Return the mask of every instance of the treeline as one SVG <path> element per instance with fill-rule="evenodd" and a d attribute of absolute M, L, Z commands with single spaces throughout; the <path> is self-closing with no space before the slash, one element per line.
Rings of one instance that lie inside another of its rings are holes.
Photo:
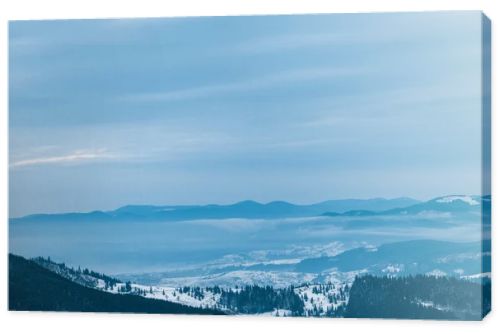
<path fill-rule="evenodd" d="M 368 275 L 356 278 L 350 290 L 349 299 L 344 316 L 359 318 L 401 318 L 424 319 L 480 319 L 483 314 L 482 285 L 468 281 L 445 277 L 437 277 L 421 275 L 402 277 L 379 277 Z"/>
<path fill-rule="evenodd" d="M 177 288 L 177 292 L 181 294 L 186 294 L 198 300 L 201 300 L 205 298 L 205 292 L 210 292 L 213 294 L 220 294 L 222 290 L 223 289 L 217 286 L 204 288 L 193 286 L 183 286 L 185 287 Z M 175 297 L 175 292 L 174 295 Z"/>
<path fill-rule="evenodd" d="M 304 302 L 304 303 L 311 302 L 312 309 L 304 309 L 304 315 L 310 317 L 341 317 L 345 311 L 345 306 L 349 293 L 349 286 L 346 284 L 337 288 L 335 284 L 329 283 L 325 284 L 315 284 L 310 291 L 313 292 L 311 296 L 304 292 L 299 294 Z M 325 309 L 319 300 L 323 296 L 329 304 Z M 301 286 L 309 289 L 310 285 L 311 284 L 307 283 Z"/>
<path fill-rule="evenodd" d="M 148 293 L 153 295 L 153 289 L 151 285 L 149 288 L 140 288 L 136 286 L 132 286 L 132 282 L 128 281 L 124 284 L 122 284 L 118 287 L 117 291 L 120 293 L 124 294 L 128 294 L 140 296 L 147 296 Z M 165 292 L 163 289 L 162 292 L 163 296 L 165 296 Z"/>
<path fill-rule="evenodd" d="M 9 254 L 9 310 L 36 311 L 110 312 L 184 314 L 225 314 L 221 311 L 197 308 L 161 300 L 145 298 L 139 296 L 127 294 L 114 294 L 83 286 L 63 277 L 31 260 L 27 260 L 19 256 Z"/>
<path fill-rule="evenodd" d="M 261 287 L 253 284 L 253 286 L 245 286 L 238 289 L 230 290 L 222 289 L 219 304 L 228 309 L 238 313 L 251 314 L 270 312 L 279 309 L 289 310 L 292 316 L 299 316 L 303 314 L 304 308 L 304 304 L 302 300 L 294 291 L 293 286 L 286 288 L 277 289 L 270 286 Z"/>
<path fill-rule="evenodd" d="M 216 308 L 229 310 L 235 313 L 252 314 L 256 314 L 275 311 L 278 309 L 286 310 L 290 312 L 292 316 L 298 316 L 303 315 L 304 309 L 304 303 L 300 296 L 295 293 L 293 285 L 287 288 L 275 288 L 268 286 L 247 285 L 245 286 L 230 288 L 225 288 L 217 286 L 201 288 L 202 287 L 191 287 L 187 286 L 178 288 L 177 293 L 182 294 L 186 294 L 196 299 L 200 300 L 204 299 L 207 293 L 219 296 Z"/>
<path fill-rule="evenodd" d="M 31 260 L 41 266 L 58 274 L 61 276 L 71 280 L 85 286 L 95 288 L 99 279 L 103 281 L 105 285 L 104 289 L 106 290 L 113 289 L 117 283 L 121 283 L 121 281 L 113 277 L 108 276 L 104 274 L 93 271 L 86 268 L 82 269 L 79 267 L 77 268 L 69 267 L 64 263 L 57 263 L 52 261 L 50 257 L 45 258 L 43 257 L 36 257 Z"/>

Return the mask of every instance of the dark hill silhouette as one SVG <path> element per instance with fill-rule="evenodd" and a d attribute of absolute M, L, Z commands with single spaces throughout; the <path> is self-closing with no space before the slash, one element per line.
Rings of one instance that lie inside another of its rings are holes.
<path fill-rule="evenodd" d="M 9 253 L 9 310 L 24 311 L 59 311 L 82 312 L 108 312 L 133 313 L 180 314 L 224 314 L 223 312 L 215 310 L 196 308 L 166 301 L 145 298 L 138 296 L 113 294 L 82 286 L 58 275 L 40 266 L 33 261 Z"/>

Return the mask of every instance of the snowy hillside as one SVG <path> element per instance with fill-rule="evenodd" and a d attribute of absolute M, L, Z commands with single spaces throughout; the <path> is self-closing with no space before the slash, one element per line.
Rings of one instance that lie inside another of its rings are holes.
<path fill-rule="evenodd" d="M 452 195 L 454 196 L 449 196 L 441 197 L 435 200 L 436 202 L 441 203 L 450 203 L 456 201 L 461 201 L 473 206 L 481 204 L 480 203 L 480 198 L 477 198 L 477 196 L 473 197 L 474 196 L 458 195 Z"/>
<path fill-rule="evenodd" d="M 236 287 L 223 289 L 218 287 L 208 287 L 204 288 L 190 287 L 177 288 L 157 286 L 148 286 L 137 284 L 130 284 L 130 289 L 126 288 L 126 283 L 120 283 L 112 288 L 105 290 L 112 293 L 131 294 L 139 295 L 147 298 L 151 298 L 178 303 L 189 306 L 196 307 L 217 309 L 228 312 L 236 312 L 220 301 L 223 291 L 230 291 L 236 293 L 241 291 L 242 287 Z M 303 301 L 303 316 L 333 316 L 348 303 L 349 284 L 345 283 L 329 284 L 306 284 L 293 288 L 293 293 Z M 273 316 L 289 316 L 293 313 L 289 310 L 275 307 L 272 311 L 259 313 L 258 314 Z"/>
<path fill-rule="evenodd" d="M 277 271 L 262 271 L 238 270 L 224 273 L 205 276 L 166 278 L 162 279 L 159 284 L 163 286 L 172 286 L 177 287 L 186 285 L 191 286 L 209 287 L 212 286 L 221 286 L 226 287 L 248 285 L 255 285 L 264 286 L 268 285 L 280 288 L 286 287 L 292 285 L 298 285 L 307 282 L 313 281 L 317 276 L 316 274 L 308 273 L 289 272 Z"/>

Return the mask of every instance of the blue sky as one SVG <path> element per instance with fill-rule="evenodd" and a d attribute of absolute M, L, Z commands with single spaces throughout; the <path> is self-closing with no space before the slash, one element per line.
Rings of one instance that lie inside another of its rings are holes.
<path fill-rule="evenodd" d="M 83 211 L 114 208 L 127 204 L 176 204 L 231 203 L 249 198 L 264 202 L 280 199 L 298 203 L 311 203 L 329 199 L 407 196 L 424 199 L 446 194 L 479 194 L 481 161 L 480 70 L 481 17 L 479 12 L 236 17 L 102 20 L 15 21 L 9 24 L 10 146 L 10 217 L 37 212 Z"/>

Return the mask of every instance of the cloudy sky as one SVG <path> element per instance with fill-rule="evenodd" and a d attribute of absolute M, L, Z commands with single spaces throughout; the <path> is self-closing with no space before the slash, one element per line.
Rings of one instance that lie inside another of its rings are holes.
<path fill-rule="evenodd" d="M 106 20 L 15 21 L 9 25 L 10 79 L 10 217 L 39 212 L 56 212 L 112 209 L 127 204 L 179 204 L 228 203 L 249 199 L 265 202 L 279 199 L 303 204 L 330 199 L 409 196 L 424 199 L 446 194 L 480 194 L 480 42 L 480 14 L 476 12 L 461 13 L 285 16 Z"/>

